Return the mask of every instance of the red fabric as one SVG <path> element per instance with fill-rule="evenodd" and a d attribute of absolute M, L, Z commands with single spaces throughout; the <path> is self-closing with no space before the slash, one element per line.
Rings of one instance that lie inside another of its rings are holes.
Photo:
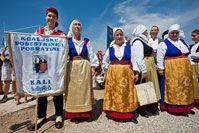
<path fill-rule="evenodd" d="M 76 113 L 65 112 L 65 117 L 72 118 L 78 118 L 82 117 L 89 118 L 91 115 L 91 111 L 88 112 Z"/>
<path fill-rule="evenodd" d="M 59 30 L 56 32 L 51 33 L 51 35 L 60 35 L 64 33 L 65 32 L 63 32 Z M 41 33 L 39 34 L 45 34 L 45 29 L 41 29 Z M 37 29 L 37 33 L 39 33 L 39 29 Z"/>
<path fill-rule="evenodd" d="M 170 112 L 178 113 L 182 113 L 183 112 L 187 113 L 191 112 L 191 108 L 192 110 L 194 106 L 193 103 L 191 106 L 187 107 L 169 107 L 166 105 L 161 104 L 160 107 L 161 110 L 166 110 Z"/>
<path fill-rule="evenodd" d="M 134 112 L 122 113 L 111 111 L 103 110 L 103 112 L 112 117 L 122 119 L 127 119 L 132 118 L 135 114 L 135 110 Z"/>
<path fill-rule="evenodd" d="M 46 10 L 46 12 L 51 9 L 55 11 L 55 13 L 56 11 L 58 15 L 58 10 L 56 8 L 52 7 L 48 7 Z"/>
<path fill-rule="evenodd" d="M 45 72 L 45 63 L 41 63 L 40 66 L 40 71 Z"/>
<path fill-rule="evenodd" d="M 195 99 L 194 102 L 195 103 L 199 104 L 199 99 Z"/>

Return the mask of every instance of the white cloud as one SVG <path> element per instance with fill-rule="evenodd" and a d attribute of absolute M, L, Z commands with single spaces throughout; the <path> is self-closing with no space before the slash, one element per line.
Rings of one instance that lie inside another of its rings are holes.
<path fill-rule="evenodd" d="M 159 36 L 161 36 L 162 32 L 168 29 L 169 25 L 176 23 L 178 23 L 182 24 L 187 22 L 197 17 L 198 17 L 198 12 L 193 10 L 188 10 L 184 9 L 184 12 L 175 12 L 175 14 L 174 15 L 173 10 L 164 14 L 159 12 L 151 13 L 150 14 L 148 9 L 150 0 L 146 0 L 139 3 L 136 2 L 136 5 L 135 4 L 134 5 L 135 1 L 131 0 L 127 0 L 123 2 L 116 5 L 114 9 L 114 13 L 121 18 L 119 20 L 118 22 L 121 23 L 121 28 L 122 26 L 125 31 L 126 32 L 124 33 L 130 37 L 133 30 L 138 24 L 142 24 L 146 26 L 148 29 L 149 30 L 152 25 L 157 25 L 159 28 L 160 29 Z M 120 20 L 125 20 L 126 22 L 124 23 Z"/>

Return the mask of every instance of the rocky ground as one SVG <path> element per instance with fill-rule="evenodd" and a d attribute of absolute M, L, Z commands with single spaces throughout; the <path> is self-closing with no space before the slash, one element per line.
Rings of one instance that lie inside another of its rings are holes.
<path fill-rule="evenodd" d="M 54 123 L 55 118 L 54 113 L 54 106 L 52 100 L 49 100 L 47 114 L 48 122 L 37 131 L 43 133 L 56 132 L 60 133 L 64 132 L 73 133 L 134 133 L 132 132 L 138 133 L 150 132 L 154 133 L 159 132 L 163 133 L 174 132 L 180 132 L 199 133 L 199 110 L 195 108 L 193 110 L 196 114 L 182 115 L 177 116 L 175 115 L 169 114 L 166 112 L 161 112 L 157 115 L 151 115 L 147 118 L 141 116 L 137 114 L 136 116 L 139 124 L 134 124 L 133 122 L 126 120 L 122 120 L 108 119 L 102 111 L 103 95 L 103 90 L 96 90 L 95 95 L 97 102 L 93 107 L 92 116 L 89 120 L 80 122 L 78 125 L 63 116 L 64 120 L 64 127 L 59 130 L 55 128 Z M 1 113 L 0 114 L 0 133 L 9 133 L 18 132 L 16 133 L 31 132 L 27 128 L 34 122 L 35 116 L 35 106 L 29 103 L 30 106 L 18 105 L 19 106 L 24 106 L 24 108 L 10 112 L 2 113 L 3 107 L 4 105 L 4 112 L 6 111 L 6 106 L 12 106 L 12 108 L 19 108 L 15 104 L 10 102 L 10 104 L 4 103 L 5 104 L 0 106 Z M 34 103 L 36 101 L 31 101 Z"/>

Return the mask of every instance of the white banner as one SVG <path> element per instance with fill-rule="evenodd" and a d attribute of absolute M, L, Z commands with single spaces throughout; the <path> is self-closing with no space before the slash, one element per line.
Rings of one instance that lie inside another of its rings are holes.
<path fill-rule="evenodd" d="M 18 33 L 8 33 L 8 43 L 12 61 L 14 66 L 15 73 L 17 86 L 17 92 L 21 94 L 22 93 L 26 93 L 30 95 L 39 96 L 55 95 L 64 91 L 64 76 L 66 72 L 67 56 L 68 42 L 66 37 L 60 36 L 49 36 L 32 34 Z"/>

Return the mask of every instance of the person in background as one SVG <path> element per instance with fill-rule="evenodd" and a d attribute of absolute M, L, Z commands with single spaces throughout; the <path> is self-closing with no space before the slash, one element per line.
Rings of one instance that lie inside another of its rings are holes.
<path fill-rule="evenodd" d="M 69 49 L 68 53 L 69 57 L 69 60 L 67 70 L 67 80 L 66 82 L 67 86 L 65 94 L 65 117 L 69 118 L 77 124 L 83 120 L 86 120 L 90 118 L 92 109 L 92 106 L 95 102 L 94 97 L 94 93 L 92 87 L 92 77 L 95 73 L 95 68 L 100 64 L 96 55 L 93 51 L 91 43 L 89 39 L 87 38 L 82 37 L 81 30 L 82 32 L 82 25 L 80 21 L 78 20 L 73 20 L 70 25 L 68 35 L 69 37 L 68 41 Z"/>
<path fill-rule="evenodd" d="M 157 53 L 157 49 L 160 42 L 162 42 L 162 39 L 161 39 L 157 37 L 159 30 L 158 26 L 154 25 L 151 27 L 150 33 L 150 37 L 148 43 L 149 46 L 152 47 L 155 54 Z"/>
<path fill-rule="evenodd" d="M 199 109 L 199 29 L 197 29 L 193 31 L 191 37 L 192 35 L 192 41 L 193 39 L 194 43 L 191 47 L 191 53 L 190 55 L 193 63 L 191 64 L 193 64 L 192 68 L 193 68 L 194 86 L 194 106 Z"/>
<path fill-rule="evenodd" d="M 153 55 L 153 48 L 148 45 L 148 35 L 147 28 L 143 25 L 139 24 L 134 30 L 132 34 L 133 36 L 133 42 L 132 44 L 133 50 L 135 53 L 135 59 L 138 65 L 138 67 L 142 74 L 140 75 L 140 79 L 136 84 L 144 83 L 150 81 L 153 83 L 158 102 L 161 99 L 160 92 L 159 84 L 158 79 L 157 72 Z M 148 116 L 147 112 L 145 111 L 145 107 L 151 112 L 154 114 L 158 114 L 158 112 L 156 108 L 155 108 L 153 104 L 149 104 L 151 105 L 141 106 L 139 108 L 139 113 L 143 116 Z"/>
<path fill-rule="evenodd" d="M 1 78 L 2 68 L 3 62 L 0 58 L 0 95 L 4 94 L 3 91 L 3 86 Z M 0 56 L 1 58 L 1 54 L 0 52 Z"/>
<path fill-rule="evenodd" d="M 10 86 L 11 81 L 12 81 L 11 77 L 12 73 L 12 65 L 10 59 L 9 53 L 8 46 L 6 46 L 0 57 L 3 62 L 2 68 L 1 79 L 3 82 L 3 88 L 4 96 L 0 101 L 0 103 L 4 103 L 8 101 L 8 93 Z"/>
<path fill-rule="evenodd" d="M 168 37 L 168 30 L 167 30 L 163 32 L 162 35 L 162 40 L 169 38 Z"/>
<path fill-rule="evenodd" d="M 130 44 L 131 40 L 131 38 L 127 36 L 125 36 L 125 40 L 127 44 Z"/>
<path fill-rule="evenodd" d="M 134 53 L 130 44 L 126 44 L 124 38 L 124 33 L 122 28 L 121 27 L 117 27 L 113 29 L 113 32 L 114 40 L 110 45 L 110 46 L 106 52 L 103 61 L 103 68 L 105 71 L 106 82 L 105 83 L 105 89 L 103 105 L 103 112 L 109 116 L 114 118 L 121 119 L 130 119 L 133 123 L 138 123 L 134 116 L 137 108 L 138 106 L 138 101 L 137 94 L 134 82 L 138 80 L 139 70 L 136 63 Z"/>
<path fill-rule="evenodd" d="M 194 113 L 191 109 L 193 108 L 194 98 L 193 77 L 191 64 L 188 55 L 190 51 L 188 46 L 183 40 L 179 39 L 180 25 L 178 24 L 174 24 L 169 27 L 168 38 L 163 41 L 165 42 L 161 42 L 158 48 L 157 54 L 157 58 L 158 70 L 159 74 L 163 76 L 161 80 L 161 95 L 160 108 L 163 112 L 165 110 L 173 114 L 183 114 L 187 115 L 187 113 Z"/>
<path fill-rule="evenodd" d="M 46 9 L 46 14 L 45 19 L 46 17 L 47 26 L 46 26 L 42 29 L 41 30 L 37 29 L 36 34 L 53 35 L 61 36 L 65 36 L 64 32 L 61 31 L 57 29 L 58 23 L 58 10 L 52 7 L 50 7 Z M 63 94 L 59 94 L 58 96 L 53 96 L 53 100 L 55 108 L 55 113 L 56 117 L 55 122 L 55 127 L 58 129 L 62 128 L 63 126 L 62 113 L 63 115 Z M 46 116 L 47 108 L 47 97 L 42 97 L 38 98 L 38 114 L 37 129 L 38 129 L 44 124 L 47 122 Z M 35 129 L 35 124 L 33 124 L 29 129 L 29 130 L 34 131 Z"/>

